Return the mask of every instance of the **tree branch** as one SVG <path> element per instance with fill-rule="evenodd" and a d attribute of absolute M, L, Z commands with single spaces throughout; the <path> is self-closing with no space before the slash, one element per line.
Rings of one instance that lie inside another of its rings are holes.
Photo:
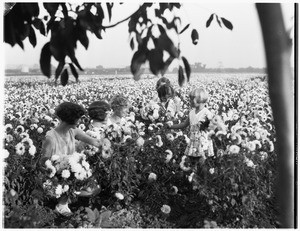
<path fill-rule="evenodd" d="M 140 6 L 137 11 L 136 11 L 132 14 L 126 18 L 114 24 L 106 26 L 102 26 L 103 28 L 104 29 L 111 28 L 116 26 L 128 20 L 133 16 L 139 12 L 142 8 L 142 6 Z"/>

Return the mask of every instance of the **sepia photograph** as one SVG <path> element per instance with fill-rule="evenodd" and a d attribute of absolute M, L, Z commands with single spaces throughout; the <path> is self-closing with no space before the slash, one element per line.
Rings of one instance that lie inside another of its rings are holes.
<path fill-rule="evenodd" d="M 1 91 L 2 186 L 2 228 L 49 229 L 93 229 L 97 228 L 164 229 L 270 229 L 298 227 L 297 184 L 297 119 L 298 35 L 299 7 L 297 1 L 273 2 L 188 1 L 170 2 L 131 1 L 93 2 L 22 1 L 2 3 L 2 21 L 3 43 Z"/>

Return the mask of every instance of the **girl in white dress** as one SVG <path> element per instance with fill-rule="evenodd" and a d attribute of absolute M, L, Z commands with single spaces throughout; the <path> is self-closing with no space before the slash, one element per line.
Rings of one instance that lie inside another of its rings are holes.
<path fill-rule="evenodd" d="M 197 163 L 204 163 L 206 156 L 213 156 L 213 145 L 212 141 L 208 136 L 207 128 L 209 123 L 213 116 L 212 114 L 205 105 L 208 100 L 208 93 L 202 88 L 198 88 L 191 91 L 190 96 L 191 103 L 192 109 L 189 113 L 189 115 L 187 119 L 181 123 L 170 126 L 168 128 L 175 129 L 183 129 L 189 126 L 190 128 L 189 135 L 190 141 L 187 146 L 185 151 L 185 155 L 189 158 L 195 171 L 197 170 Z"/>

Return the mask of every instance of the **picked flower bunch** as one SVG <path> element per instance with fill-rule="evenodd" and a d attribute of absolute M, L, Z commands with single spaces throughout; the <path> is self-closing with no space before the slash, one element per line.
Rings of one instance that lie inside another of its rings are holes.
<path fill-rule="evenodd" d="M 159 104 L 155 102 L 152 100 L 151 99 L 148 103 L 144 102 L 143 106 L 140 110 L 140 114 L 143 119 L 145 120 L 149 120 L 153 122 L 159 118 L 160 117 L 159 112 L 160 108 Z"/>
<path fill-rule="evenodd" d="M 86 155 L 82 153 L 75 153 L 71 155 L 54 155 L 44 163 L 48 171 L 43 177 L 43 188 L 49 196 L 59 198 L 63 193 L 71 194 L 78 190 L 81 190 L 87 183 L 88 185 L 89 180 L 92 175 L 92 171 L 89 164 L 86 160 Z"/>

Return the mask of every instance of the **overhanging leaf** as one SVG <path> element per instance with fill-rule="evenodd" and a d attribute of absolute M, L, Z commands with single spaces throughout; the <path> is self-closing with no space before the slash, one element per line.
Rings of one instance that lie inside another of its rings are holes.
<path fill-rule="evenodd" d="M 34 29 L 33 29 L 31 25 L 30 27 L 29 40 L 33 47 L 35 47 L 37 42 L 36 39 L 36 37 Z"/>
<path fill-rule="evenodd" d="M 40 60 L 40 65 L 42 73 L 49 78 L 50 78 L 51 74 L 51 57 L 50 46 L 50 42 L 49 42 L 45 44 L 41 51 Z"/>
<path fill-rule="evenodd" d="M 76 70 L 76 69 L 72 63 L 69 63 L 70 68 L 72 73 L 76 80 L 76 82 L 78 82 L 78 78 L 79 76 Z"/>
<path fill-rule="evenodd" d="M 59 63 L 56 69 L 55 74 L 55 79 L 57 80 L 61 73 L 64 67 L 65 63 L 66 62 L 59 62 Z"/>
<path fill-rule="evenodd" d="M 168 36 L 166 33 L 164 33 L 160 35 L 157 41 L 157 47 L 162 50 L 166 50 L 172 57 L 177 58 L 179 56 L 179 52 L 177 48 L 174 46 L 173 42 Z"/>
<path fill-rule="evenodd" d="M 191 69 L 187 59 L 186 58 L 182 56 L 182 58 L 181 56 L 184 65 L 187 78 L 188 83 L 190 79 Z"/>
<path fill-rule="evenodd" d="M 178 73 L 178 82 L 180 87 L 182 87 L 184 83 L 185 77 L 184 76 L 183 67 L 181 66 L 179 66 Z"/>
<path fill-rule="evenodd" d="M 225 26 L 226 27 L 231 30 L 233 29 L 233 26 L 231 22 L 226 19 L 222 17 L 221 18 L 221 19 L 223 23 Z"/>
<path fill-rule="evenodd" d="M 180 32 L 179 34 L 181 34 L 186 30 L 187 30 L 190 25 L 191 24 L 187 24 Z"/>
<path fill-rule="evenodd" d="M 210 25 L 213 19 L 214 14 L 211 14 L 209 18 L 206 23 L 206 24 L 207 29 Z"/>
<path fill-rule="evenodd" d="M 139 80 L 142 73 L 142 71 L 140 69 L 142 64 L 145 63 L 147 58 L 145 52 L 147 51 L 145 50 L 139 50 L 137 51 L 136 51 L 132 58 L 131 63 L 131 67 L 130 65 L 131 72 L 133 75 L 135 80 Z"/>
<path fill-rule="evenodd" d="M 196 29 L 193 29 L 191 35 L 192 41 L 194 45 L 197 45 L 199 38 L 199 37 L 198 33 Z"/>
<path fill-rule="evenodd" d="M 218 16 L 216 14 L 216 18 L 218 23 L 221 28 L 222 26 L 221 22 Z"/>
<path fill-rule="evenodd" d="M 109 21 L 111 21 L 112 11 L 111 12 L 114 3 L 106 3 L 109 17 Z"/>
<path fill-rule="evenodd" d="M 149 51 L 148 58 L 150 66 L 150 68 L 151 72 L 155 75 L 158 75 L 161 70 L 163 70 L 164 66 L 163 57 L 163 51 L 159 49 L 153 49 Z"/>
<path fill-rule="evenodd" d="M 66 70 L 65 68 L 61 75 L 61 82 L 62 86 L 66 86 L 68 82 L 69 76 L 67 68 Z"/>

